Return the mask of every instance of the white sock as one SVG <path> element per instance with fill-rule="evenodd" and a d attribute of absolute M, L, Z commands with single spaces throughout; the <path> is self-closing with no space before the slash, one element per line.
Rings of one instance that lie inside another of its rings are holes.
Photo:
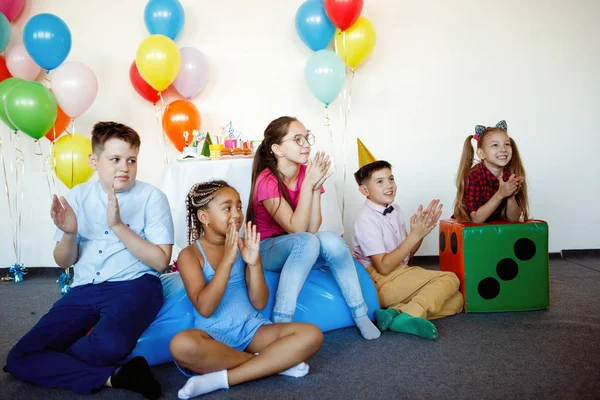
<path fill-rule="evenodd" d="M 307 375 L 309 371 L 309 365 L 304 362 L 302 362 L 286 370 L 279 373 L 281 375 L 299 378 L 299 377 L 303 377 Z"/>
<path fill-rule="evenodd" d="M 309 365 L 304 362 L 302 362 L 286 370 L 279 373 L 281 375 L 299 378 L 299 377 L 303 377 L 307 375 L 309 371 Z M 258 355 L 260 353 L 254 353 L 254 355 Z"/>
<path fill-rule="evenodd" d="M 220 389 L 228 389 L 229 387 L 227 377 L 227 369 L 215 372 L 191 377 L 182 388 L 178 392 L 179 399 L 185 400 Z"/>
<path fill-rule="evenodd" d="M 381 333 L 377 327 L 371 322 L 367 315 L 359 317 L 354 319 L 354 320 L 362 335 L 365 339 L 370 340 L 376 339 L 380 337 Z"/>

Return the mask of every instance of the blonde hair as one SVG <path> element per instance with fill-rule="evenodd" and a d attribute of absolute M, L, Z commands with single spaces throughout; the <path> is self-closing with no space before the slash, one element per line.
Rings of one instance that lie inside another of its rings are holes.
<path fill-rule="evenodd" d="M 457 193 L 454 208 L 454 218 L 460 221 L 468 222 L 472 222 L 464 200 L 466 183 L 469 174 L 481 161 L 474 165 L 474 150 L 471 141 L 474 135 L 469 135 L 464 141 L 462 154 L 456 178 Z M 524 178 L 523 184 L 515 197 L 517 203 L 521 209 L 526 222 L 529 218 L 529 212 L 526 175 L 517 145 L 513 139 L 509 137 L 511 148 L 512 146 L 512 157 L 505 168 L 509 169 L 510 173 Z M 479 137 L 477 141 L 477 149 L 482 148 L 486 138 L 490 136 L 488 133 L 499 132 L 508 133 L 504 130 L 497 127 L 492 127 L 484 131 Z"/>

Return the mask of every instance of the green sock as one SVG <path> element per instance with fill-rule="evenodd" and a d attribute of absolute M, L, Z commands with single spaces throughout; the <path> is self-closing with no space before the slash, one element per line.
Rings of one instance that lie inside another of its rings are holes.
<path fill-rule="evenodd" d="M 413 334 L 428 339 L 437 339 L 439 335 L 435 326 L 429 321 L 425 319 L 413 317 L 405 313 L 401 313 L 394 318 L 389 327 L 390 330 L 397 332 Z"/>
<path fill-rule="evenodd" d="M 379 309 L 375 311 L 375 317 L 377 326 L 380 331 L 384 331 L 388 329 L 393 319 L 398 315 L 398 311 L 390 308 L 391 309 Z"/>

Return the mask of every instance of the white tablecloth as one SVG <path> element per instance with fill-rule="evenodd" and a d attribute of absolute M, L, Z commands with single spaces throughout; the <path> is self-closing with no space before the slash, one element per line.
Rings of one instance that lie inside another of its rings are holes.
<path fill-rule="evenodd" d="M 241 158 L 211 161 L 207 160 L 197 160 L 175 161 L 165 167 L 162 185 L 162 189 L 168 198 L 174 220 L 176 248 L 174 250 L 174 258 L 179 250 L 187 246 L 187 227 L 185 203 L 185 199 L 192 185 L 198 182 L 214 180 L 225 180 L 239 192 L 245 211 L 247 206 L 250 192 L 253 158 Z M 325 182 L 325 193 L 322 197 L 322 211 L 323 221 L 320 231 L 332 231 L 343 235 L 343 226 L 340 209 L 337 199 L 333 182 L 329 180 Z"/>

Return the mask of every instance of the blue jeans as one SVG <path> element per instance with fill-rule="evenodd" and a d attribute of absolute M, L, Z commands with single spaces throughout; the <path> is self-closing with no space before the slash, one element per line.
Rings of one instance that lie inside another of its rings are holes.
<path fill-rule="evenodd" d="M 367 307 L 363 298 L 354 263 L 348 246 L 341 237 L 332 232 L 319 232 L 315 234 L 307 233 L 288 234 L 263 240 L 260 245 L 262 264 L 265 270 L 281 273 L 273 312 L 273 322 L 291 322 L 295 309 L 298 296 L 310 271 L 327 265 L 331 270 L 335 279 L 354 318 L 358 318 L 367 314 Z"/>

